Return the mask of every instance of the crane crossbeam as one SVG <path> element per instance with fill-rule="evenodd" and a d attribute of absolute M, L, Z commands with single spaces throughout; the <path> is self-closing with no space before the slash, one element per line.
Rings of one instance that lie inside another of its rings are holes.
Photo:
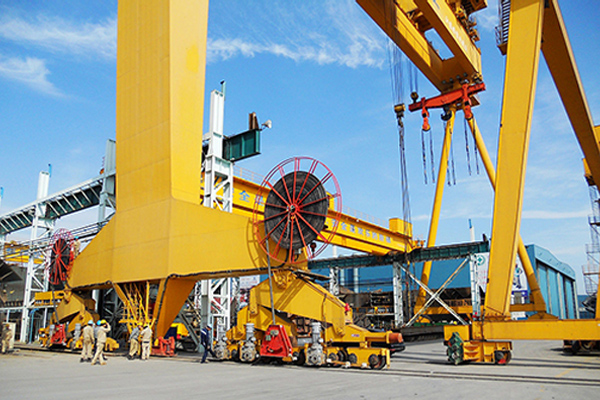
<path fill-rule="evenodd" d="M 357 2 L 437 89 L 442 93 L 454 89 L 460 85 L 463 80 L 475 81 L 481 78 L 481 58 L 479 49 L 475 45 L 474 40 L 477 36 L 474 28 L 475 24 L 469 19 L 465 10 L 454 2 L 454 11 L 446 1 L 417 0 L 413 1 L 401 0 L 357 0 Z M 426 37 L 424 32 L 434 28 L 454 56 L 446 59 L 442 58 L 438 51 Z M 481 2 L 480 9 L 486 6 L 486 2 Z"/>

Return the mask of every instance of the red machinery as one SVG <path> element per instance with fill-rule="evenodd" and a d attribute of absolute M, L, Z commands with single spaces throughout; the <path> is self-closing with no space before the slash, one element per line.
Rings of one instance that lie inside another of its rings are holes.
<path fill-rule="evenodd" d="M 292 345 L 284 326 L 280 325 L 271 325 L 267 328 L 260 350 L 260 356 L 263 357 L 279 358 L 290 357 L 292 356 Z"/>

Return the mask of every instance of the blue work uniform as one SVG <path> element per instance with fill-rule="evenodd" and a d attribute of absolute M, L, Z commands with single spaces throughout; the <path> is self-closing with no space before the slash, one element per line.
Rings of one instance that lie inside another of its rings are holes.
<path fill-rule="evenodd" d="M 204 348 L 204 353 L 202 359 L 202 363 L 205 363 L 207 356 L 209 352 L 214 357 L 216 356 L 215 355 L 212 349 L 212 345 L 211 334 L 206 326 L 205 328 L 201 330 L 201 336 L 200 340 L 201 344 Z"/>

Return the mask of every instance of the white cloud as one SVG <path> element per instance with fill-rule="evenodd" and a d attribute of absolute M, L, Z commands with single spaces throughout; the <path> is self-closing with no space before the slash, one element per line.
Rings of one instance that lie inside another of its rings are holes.
<path fill-rule="evenodd" d="M 486 9 L 480 11 L 475 13 L 474 15 L 477 21 L 478 27 L 483 30 L 487 31 L 494 32 L 497 25 L 499 21 L 498 18 L 498 8 L 497 1 L 492 0 L 488 0 L 488 5 Z"/>
<path fill-rule="evenodd" d="M 50 95 L 59 96 L 63 95 L 47 78 L 50 73 L 46 65 L 44 60 L 30 57 L 24 59 L 18 58 L 4 58 L 0 56 L 0 76 L 10 80 L 17 81 L 25 84 L 33 89 Z"/>
<path fill-rule="evenodd" d="M 586 218 L 591 213 L 587 210 L 571 211 L 555 211 L 533 210 L 525 210 L 522 214 L 522 218 L 525 219 L 553 220 L 561 219 L 582 218 Z"/>
<path fill-rule="evenodd" d="M 385 36 L 356 4 L 347 1 L 318 3 L 309 7 L 300 3 L 282 8 L 275 5 L 262 7 L 260 12 L 249 27 L 238 22 L 245 19 L 233 5 L 219 4 L 224 8 L 214 15 L 215 19 L 209 26 L 209 34 L 207 58 L 210 63 L 241 56 L 250 58 L 262 54 L 269 54 L 286 58 L 299 62 L 309 61 L 322 65 L 336 64 L 354 68 L 362 66 L 379 68 L 385 64 Z"/>
<path fill-rule="evenodd" d="M 303 61 L 310 61 L 315 62 L 320 65 L 335 64 L 344 65 L 353 68 L 364 66 L 378 67 L 382 65 L 382 60 L 372 57 L 367 56 L 363 53 L 364 49 L 360 43 L 354 43 L 346 52 L 335 49 L 333 45 L 328 43 L 322 43 L 317 46 L 303 46 L 292 44 L 271 43 L 261 44 L 248 42 L 238 38 L 233 39 L 209 39 L 207 45 L 207 60 L 211 62 L 226 60 L 237 56 L 241 56 L 250 58 L 260 54 L 270 54 L 290 59 L 298 62 Z"/>
<path fill-rule="evenodd" d="M 77 24 L 58 18 L 52 18 L 41 16 L 34 19 L 29 20 L 7 17 L 0 18 L 0 37 L 20 44 L 33 45 L 50 51 L 98 57 L 113 60 L 116 56 L 116 44 L 117 26 L 115 17 L 98 23 L 91 23 Z"/>

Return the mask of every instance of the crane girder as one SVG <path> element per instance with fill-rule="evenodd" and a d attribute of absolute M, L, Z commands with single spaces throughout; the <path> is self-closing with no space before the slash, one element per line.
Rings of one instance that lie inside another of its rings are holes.
<path fill-rule="evenodd" d="M 472 81 L 481 79 L 481 62 L 480 51 L 475 45 L 471 37 L 450 6 L 446 1 L 416 0 L 412 1 L 374 0 L 358 0 L 356 1 L 439 91 L 444 92 L 454 89 L 464 80 Z M 424 34 L 433 27 L 453 54 L 451 58 L 443 59 Z"/>

